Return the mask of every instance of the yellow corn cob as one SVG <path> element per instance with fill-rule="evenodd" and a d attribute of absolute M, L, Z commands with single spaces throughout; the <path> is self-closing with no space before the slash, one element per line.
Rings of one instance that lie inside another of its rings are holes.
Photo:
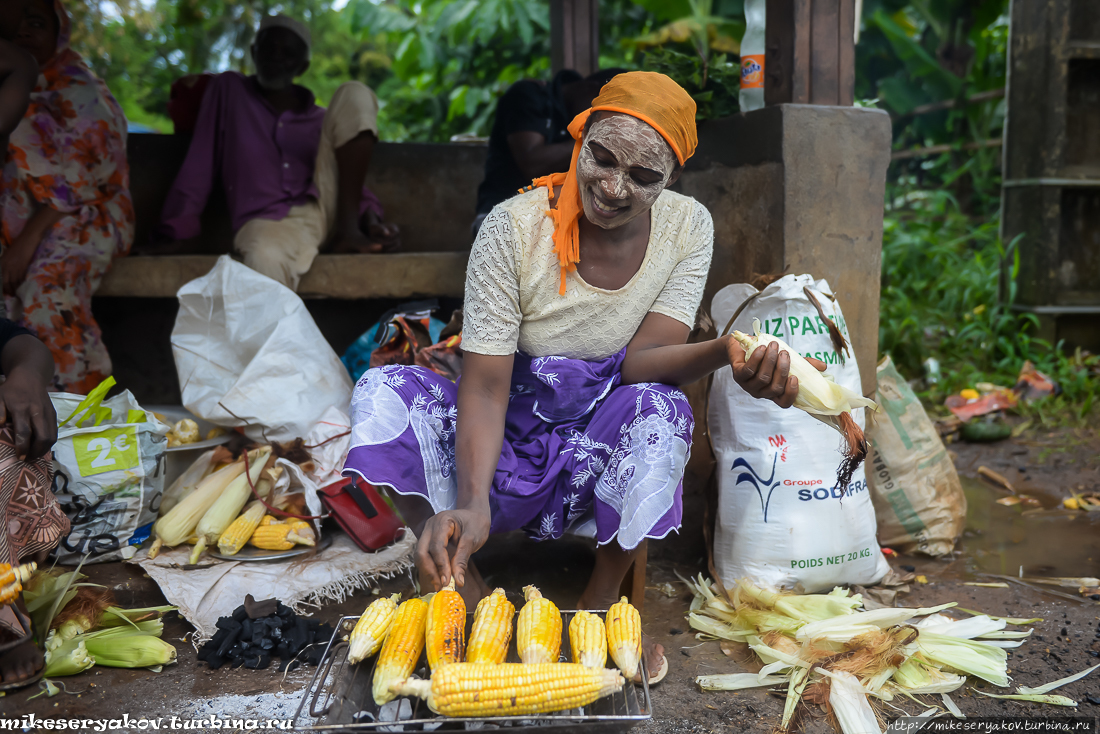
<path fill-rule="evenodd" d="M 245 510 L 222 534 L 218 540 L 218 547 L 220 552 L 225 555 L 234 555 L 241 550 L 251 537 L 254 531 L 258 528 L 265 511 L 264 505 L 258 500 L 250 504 Z"/>
<path fill-rule="evenodd" d="M 390 631 L 396 616 L 400 594 L 395 594 L 390 597 L 377 599 L 364 611 L 353 630 L 349 639 L 350 646 L 347 661 L 354 664 L 378 652 Z"/>
<path fill-rule="evenodd" d="M 261 520 L 259 524 L 260 527 L 276 524 L 282 524 L 282 520 L 274 516 L 270 515 L 265 515 Z"/>
<path fill-rule="evenodd" d="M 624 683 L 622 676 L 616 671 L 607 669 L 595 670 L 577 664 L 556 662 L 532 665 L 509 663 L 499 664 L 477 663 L 463 663 L 448 665 L 435 672 L 430 680 L 406 679 L 397 681 L 390 687 L 395 695 L 411 695 L 426 699 L 431 710 L 442 715 L 456 717 L 520 715 L 552 712 L 576 708 L 621 690 Z"/>
<path fill-rule="evenodd" d="M 562 634 L 562 620 L 558 608 L 549 600 L 544 598 L 535 586 L 528 586 L 524 588 L 526 602 L 519 614 L 517 624 L 517 646 L 520 659 L 527 664 L 556 662 L 559 660 Z"/>
<path fill-rule="evenodd" d="M 433 672 L 444 665 L 463 661 L 465 650 L 465 630 L 466 610 L 464 601 L 461 596 L 455 589 L 455 582 L 453 576 L 450 583 L 432 597 L 429 603 L 425 637 L 426 652 L 430 668 Z"/>
<path fill-rule="evenodd" d="M 578 663 L 590 668 L 603 669 L 606 663 L 608 647 L 607 638 L 604 622 L 596 615 L 583 611 L 579 611 L 574 616 L 569 625 L 569 637 L 571 645 L 573 663 Z"/>
<path fill-rule="evenodd" d="M 498 588 L 479 602 L 476 608 L 467 651 L 467 661 L 473 663 L 503 663 L 506 657 L 512 634 L 515 611 L 514 605 L 508 600 L 503 589 Z"/>
<path fill-rule="evenodd" d="M 36 563 L 32 562 L 14 567 L 6 563 L 0 564 L 0 606 L 8 605 L 14 602 L 22 591 L 22 583 L 29 581 L 37 567 Z"/>
<path fill-rule="evenodd" d="M 195 564 L 208 544 L 216 544 L 222 534 L 239 514 L 251 495 L 251 487 L 256 487 L 258 493 L 262 487 L 267 492 L 272 486 L 271 482 L 260 482 L 263 471 L 271 455 L 271 447 L 265 446 L 247 453 L 249 468 L 230 483 L 203 516 L 195 530 L 198 540 L 190 556 L 190 563 Z"/>
<path fill-rule="evenodd" d="M 415 668 L 425 644 L 425 627 L 428 614 L 428 605 L 423 599 L 414 598 L 405 602 L 398 607 L 390 632 L 385 641 L 376 664 L 373 685 L 373 697 L 377 705 L 381 706 L 394 699 L 396 695 L 390 688 L 391 684 L 407 678 Z"/>
<path fill-rule="evenodd" d="M 158 520 L 154 526 L 155 540 L 148 553 L 149 558 L 155 558 L 163 545 L 174 547 L 184 542 L 195 533 L 196 527 L 207 511 L 216 501 L 228 484 L 243 474 L 244 466 L 239 460 L 211 474 L 201 481 L 198 486 Z"/>
<path fill-rule="evenodd" d="M 611 657 L 627 679 L 631 680 L 637 674 L 641 656 L 641 626 L 640 615 L 636 608 L 629 604 L 625 596 L 608 610 L 606 617 L 607 636 Z"/>

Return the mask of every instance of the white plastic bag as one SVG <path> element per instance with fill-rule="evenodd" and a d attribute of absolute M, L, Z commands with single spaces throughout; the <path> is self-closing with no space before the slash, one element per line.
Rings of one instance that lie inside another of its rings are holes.
<path fill-rule="evenodd" d="M 133 558 L 138 546 L 147 539 L 157 516 L 164 485 L 164 460 L 169 426 L 142 409 L 128 390 L 107 400 L 102 399 L 115 380 L 109 378 L 87 396 L 64 393 L 50 393 L 60 423 L 57 441 L 53 448 L 55 472 L 53 491 L 71 523 L 70 533 L 61 542 L 55 553 L 60 563 L 75 565 L 88 553 L 88 564 Z"/>
<path fill-rule="evenodd" d="M 301 300 L 293 291 L 224 255 L 208 274 L 185 285 L 177 292 L 180 308 L 171 338 L 184 405 L 197 416 L 225 427 L 246 426 L 245 433 L 255 440 L 288 440 L 307 436 L 330 407 L 347 416 L 353 385 L 342 363 L 322 335 Z"/>
<path fill-rule="evenodd" d="M 726 367 L 715 374 L 709 397 L 708 424 L 717 464 L 719 495 L 713 554 L 718 577 L 728 587 L 742 577 L 771 586 L 813 592 L 844 584 L 874 585 L 889 569 L 875 539 L 876 521 L 862 466 L 857 469 L 844 495 L 834 487 L 843 439 L 839 433 L 799 409 L 781 409 L 771 401 L 752 398 L 733 379 L 732 370 Z M 846 339 L 849 335 L 841 312 L 825 280 L 814 281 L 811 275 L 786 275 L 759 292 L 748 284 L 731 284 L 715 294 L 710 312 L 719 328 L 724 328 L 741 305 L 754 295 L 730 328 L 750 333 L 753 317 L 761 320 L 761 330 L 780 338 L 804 356 L 823 360 L 836 382 L 862 395 L 858 368 L 854 357 L 838 355 L 823 319 L 804 291 L 807 287 Z M 863 409 L 852 414 L 858 425 L 864 426 Z"/>

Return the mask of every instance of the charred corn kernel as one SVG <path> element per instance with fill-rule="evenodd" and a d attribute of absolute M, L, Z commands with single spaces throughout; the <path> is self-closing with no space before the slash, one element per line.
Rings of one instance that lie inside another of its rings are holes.
<path fill-rule="evenodd" d="M 220 552 L 225 555 L 234 555 L 241 550 L 258 527 L 265 511 L 264 505 L 257 500 L 250 504 L 245 510 L 222 534 L 218 540 L 218 547 Z"/>
<path fill-rule="evenodd" d="M 527 664 L 556 662 L 559 660 L 562 634 L 562 619 L 558 608 L 549 600 L 544 598 L 537 588 L 532 585 L 524 588 L 526 602 L 519 613 L 517 624 L 517 648 L 520 659 Z"/>
<path fill-rule="evenodd" d="M 553 662 L 530 665 L 524 664 L 459 663 L 445 666 L 432 674 L 431 680 L 407 679 L 397 681 L 391 686 L 392 695 L 411 695 L 426 699 L 431 710 L 439 714 L 452 717 L 499 716 L 547 713 L 580 707 L 622 689 L 624 682 L 618 671 L 607 669 L 595 670 L 577 664 Z"/>
<path fill-rule="evenodd" d="M 608 646 L 607 637 L 604 622 L 597 616 L 585 611 L 579 611 L 573 617 L 568 627 L 573 662 L 595 669 L 603 669 L 606 663 Z"/>
<path fill-rule="evenodd" d="M 637 672 L 641 657 L 641 624 L 639 611 L 630 604 L 624 595 L 619 602 L 611 606 L 606 615 L 607 636 L 611 657 L 627 679 L 633 679 Z"/>
<path fill-rule="evenodd" d="M 464 601 L 461 596 L 455 589 L 455 582 L 453 576 L 450 583 L 432 597 L 429 603 L 425 637 L 425 642 L 429 666 L 433 672 L 444 665 L 462 662 L 465 654 L 465 630 L 466 610 Z"/>
<path fill-rule="evenodd" d="M 400 594 L 395 594 L 390 597 L 377 599 L 368 606 L 359 619 L 349 638 L 348 662 L 353 664 L 373 655 L 380 650 L 393 624 L 397 611 Z"/>
<path fill-rule="evenodd" d="M 398 607 L 390 632 L 384 643 L 376 663 L 373 685 L 373 696 L 376 704 L 380 706 L 394 699 L 396 695 L 390 688 L 391 684 L 407 678 L 415 668 L 425 644 L 425 629 L 428 612 L 428 604 L 423 599 L 415 598 L 405 602 Z"/>
<path fill-rule="evenodd" d="M 22 584 L 29 581 L 37 567 L 36 563 L 32 562 L 14 567 L 6 563 L 0 564 L 0 606 L 8 605 L 14 602 L 22 591 Z"/>
<path fill-rule="evenodd" d="M 498 588 L 479 602 L 476 608 L 467 651 L 467 661 L 473 663 L 501 663 L 505 660 L 512 635 L 515 612 L 514 606 L 507 598 L 503 589 Z"/>

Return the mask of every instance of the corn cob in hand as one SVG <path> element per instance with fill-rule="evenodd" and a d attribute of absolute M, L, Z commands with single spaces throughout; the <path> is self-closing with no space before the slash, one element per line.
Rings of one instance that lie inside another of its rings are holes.
<path fill-rule="evenodd" d="M 6 563 L 0 564 L 0 607 L 12 604 L 22 592 L 22 584 L 29 581 L 37 567 L 36 563 L 32 562 L 14 567 Z"/>
<path fill-rule="evenodd" d="M 632 680 L 637 673 L 641 657 L 641 625 L 639 612 L 623 596 L 619 602 L 611 606 L 606 615 L 606 628 L 611 657 L 627 679 Z"/>
<path fill-rule="evenodd" d="M 364 611 L 353 630 L 349 640 L 350 648 L 347 661 L 354 664 L 377 653 L 382 646 L 393 624 L 397 611 L 400 594 L 395 594 L 390 597 L 377 599 Z"/>
<path fill-rule="evenodd" d="M 425 642 L 429 666 L 433 672 L 447 664 L 462 662 L 465 654 L 465 628 L 466 610 L 464 601 L 461 596 L 455 589 L 455 581 L 453 576 L 448 585 L 432 596 L 428 606 L 428 615 L 426 626 Z"/>
<path fill-rule="evenodd" d="M 607 636 L 604 623 L 598 616 L 585 611 L 579 611 L 573 617 L 568 627 L 573 662 L 595 669 L 603 669 L 606 663 L 608 647 Z"/>
<path fill-rule="evenodd" d="M 414 598 L 405 602 L 398 607 L 391 629 L 384 643 L 376 664 L 372 692 L 376 704 L 380 706 L 394 699 L 398 695 L 390 690 L 391 684 L 407 678 L 415 668 L 425 644 L 425 629 L 428 609 L 428 605 L 423 599 Z"/>
<path fill-rule="evenodd" d="M 555 662 L 532 665 L 524 664 L 459 663 L 445 666 L 432 674 L 431 680 L 407 679 L 395 682 L 390 689 L 397 695 L 411 695 L 426 699 L 431 710 L 439 714 L 455 717 L 500 716 L 546 713 L 577 708 L 620 690 L 625 682 L 617 671 L 607 669 L 595 670 L 576 664 Z"/>
<path fill-rule="evenodd" d="M 517 624 L 517 646 L 520 659 L 527 664 L 556 662 L 559 660 L 562 634 L 562 620 L 558 608 L 549 600 L 544 598 L 535 586 L 528 586 L 524 588 L 526 602 L 519 614 Z"/>
<path fill-rule="evenodd" d="M 473 663 L 503 663 L 506 657 L 513 630 L 514 606 L 507 598 L 503 589 L 498 588 L 479 602 L 476 608 L 467 651 L 467 661 Z"/>

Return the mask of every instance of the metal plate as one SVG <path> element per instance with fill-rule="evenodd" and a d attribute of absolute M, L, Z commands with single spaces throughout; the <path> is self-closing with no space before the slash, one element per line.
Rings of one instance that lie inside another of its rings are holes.
<path fill-rule="evenodd" d="M 294 729 L 316 731 L 398 731 L 409 732 L 432 731 L 446 732 L 480 728 L 486 725 L 493 728 L 521 728 L 525 731 L 543 731 L 558 734 L 607 734 L 625 732 L 636 724 L 653 718 L 648 680 L 638 685 L 626 680 L 622 690 L 582 708 L 550 714 L 473 718 L 451 718 L 433 714 L 420 699 L 410 698 L 411 718 L 399 721 L 378 721 L 379 707 L 374 703 L 371 690 L 377 656 L 357 664 L 347 664 L 348 644 L 342 640 L 354 627 L 359 617 L 347 616 L 340 620 L 321 661 L 303 695 L 294 719 Z M 563 611 L 563 650 L 568 650 L 568 623 L 576 611 Z M 423 654 L 414 673 L 421 678 L 429 677 Z M 514 637 L 510 642 L 508 661 L 518 662 Z M 467 636 L 472 622 L 472 614 L 467 616 Z M 603 616 L 605 611 L 592 611 Z"/>
<path fill-rule="evenodd" d="M 183 419 L 190 419 L 195 421 L 198 426 L 200 435 L 205 435 L 212 429 L 218 426 L 195 416 L 188 410 L 180 406 L 145 406 L 145 411 L 157 413 L 166 417 L 170 426 Z M 168 453 L 211 448 L 227 443 L 230 437 L 228 433 L 211 439 L 206 439 L 193 443 L 167 448 Z"/>
<path fill-rule="evenodd" d="M 218 551 L 216 546 L 207 549 L 207 553 L 214 558 L 229 561 L 256 562 L 284 560 L 301 556 L 316 551 L 320 551 L 330 546 L 334 542 L 331 534 L 321 538 L 315 546 L 298 545 L 291 549 L 283 551 L 271 550 L 266 550 L 247 545 L 236 554 L 231 556 L 222 554 Z"/>

